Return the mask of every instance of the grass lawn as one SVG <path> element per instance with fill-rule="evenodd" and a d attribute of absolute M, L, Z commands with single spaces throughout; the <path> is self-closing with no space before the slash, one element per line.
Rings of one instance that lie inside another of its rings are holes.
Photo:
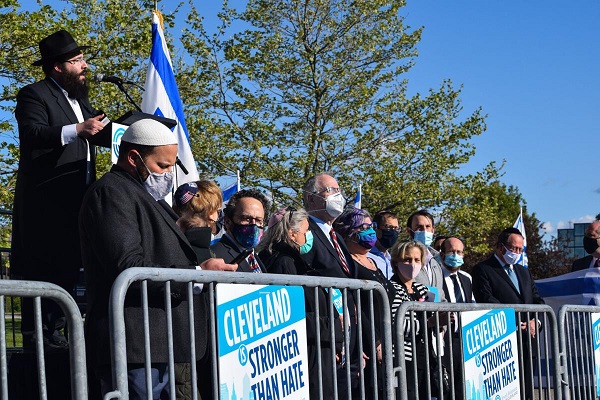
<path fill-rule="evenodd" d="M 6 336 L 5 334 L 6 341 L 6 348 L 12 348 L 16 347 L 21 348 L 22 346 L 21 323 L 21 319 L 15 319 L 13 324 L 12 318 L 6 318 Z M 13 337 L 13 327 L 14 329 L 14 340 Z"/>

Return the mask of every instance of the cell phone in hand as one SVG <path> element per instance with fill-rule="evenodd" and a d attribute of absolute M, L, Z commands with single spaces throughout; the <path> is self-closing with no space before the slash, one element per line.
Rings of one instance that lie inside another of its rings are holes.
<path fill-rule="evenodd" d="M 247 258 L 253 251 L 252 247 L 251 249 L 248 249 L 244 250 L 233 259 L 230 263 L 231 264 L 238 264 Z"/>

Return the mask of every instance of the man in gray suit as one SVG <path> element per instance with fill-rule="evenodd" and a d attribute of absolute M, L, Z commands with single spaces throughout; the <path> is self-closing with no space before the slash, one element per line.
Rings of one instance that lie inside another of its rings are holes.
<path fill-rule="evenodd" d="M 414 240 L 421 243 L 427 247 L 426 263 L 422 268 L 415 280 L 417 282 L 437 289 L 437 292 L 439 301 L 446 301 L 443 286 L 444 279 L 437 251 L 431 247 L 433 240 L 435 229 L 433 216 L 427 210 L 423 209 L 412 213 L 407 220 L 407 226 L 406 230 L 408 235 Z"/>
<path fill-rule="evenodd" d="M 163 199 L 173 187 L 173 169 L 177 154 L 177 138 L 172 131 L 157 121 L 145 119 L 133 123 L 123 134 L 117 165 L 90 187 L 84 199 L 79 218 L 79 226 L 88 293 L 88 310 L 85 329 L 88 352 L 88 363 L 100 381 L 102 394 L 111 390 L 110 339 L 108 320 L 110 290 L 119 273 L 130 267 L 205 269 L 234 271 L 238 266 L 224 263 L 223 259 L 209 259 L 198 266 L 195 251 L 176 223 L 178 216 Z M 166 318 L 163 285 L 149 285 L 150 352 L 151 356 L 153 398 L 158 398 L 168 385 L 168 355 Z M 129 389 L 131 398 L 147 398 L 143 364 L 145 359 L 143 335 L 143 313 L 138 293 L 130 293 L 125 302 L 125 312 Z M 186 285 L 171 284 L 174 363 L 190 363 L 190 344 Z M 206 354 L 208 331 L 206 321 L 206 304 L 201 296 L 194 296 L 196 357 L 198 361 Z M 134 285 L 129 291 L 139 291 L 139 286 Z"/>

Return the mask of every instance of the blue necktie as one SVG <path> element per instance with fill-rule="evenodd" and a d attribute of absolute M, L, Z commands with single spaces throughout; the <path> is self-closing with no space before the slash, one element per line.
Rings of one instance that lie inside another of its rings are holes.
<path fill-rule="evenodd" d="M 504 267 L 508 275 L 517 291 L 520 295 L 520 291 L 518 279 L 513 269 L 510 265 L 505 265 Z"/>

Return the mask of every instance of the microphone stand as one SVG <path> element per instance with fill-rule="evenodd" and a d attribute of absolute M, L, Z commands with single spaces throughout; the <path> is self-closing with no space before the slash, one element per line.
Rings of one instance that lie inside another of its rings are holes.
<path fill-rule="evenodd" d="M 118 87 L 124 94 L 129 103 L 130 103 L 140 112 L 142 112 L 142 109 L 139 107 L 128 93 L 124 86 L 123 87 L 123 82 L 119 82 L 115 84 L 118 86 Z M 144 90 L 143 88 L 140 89 Z"/>

